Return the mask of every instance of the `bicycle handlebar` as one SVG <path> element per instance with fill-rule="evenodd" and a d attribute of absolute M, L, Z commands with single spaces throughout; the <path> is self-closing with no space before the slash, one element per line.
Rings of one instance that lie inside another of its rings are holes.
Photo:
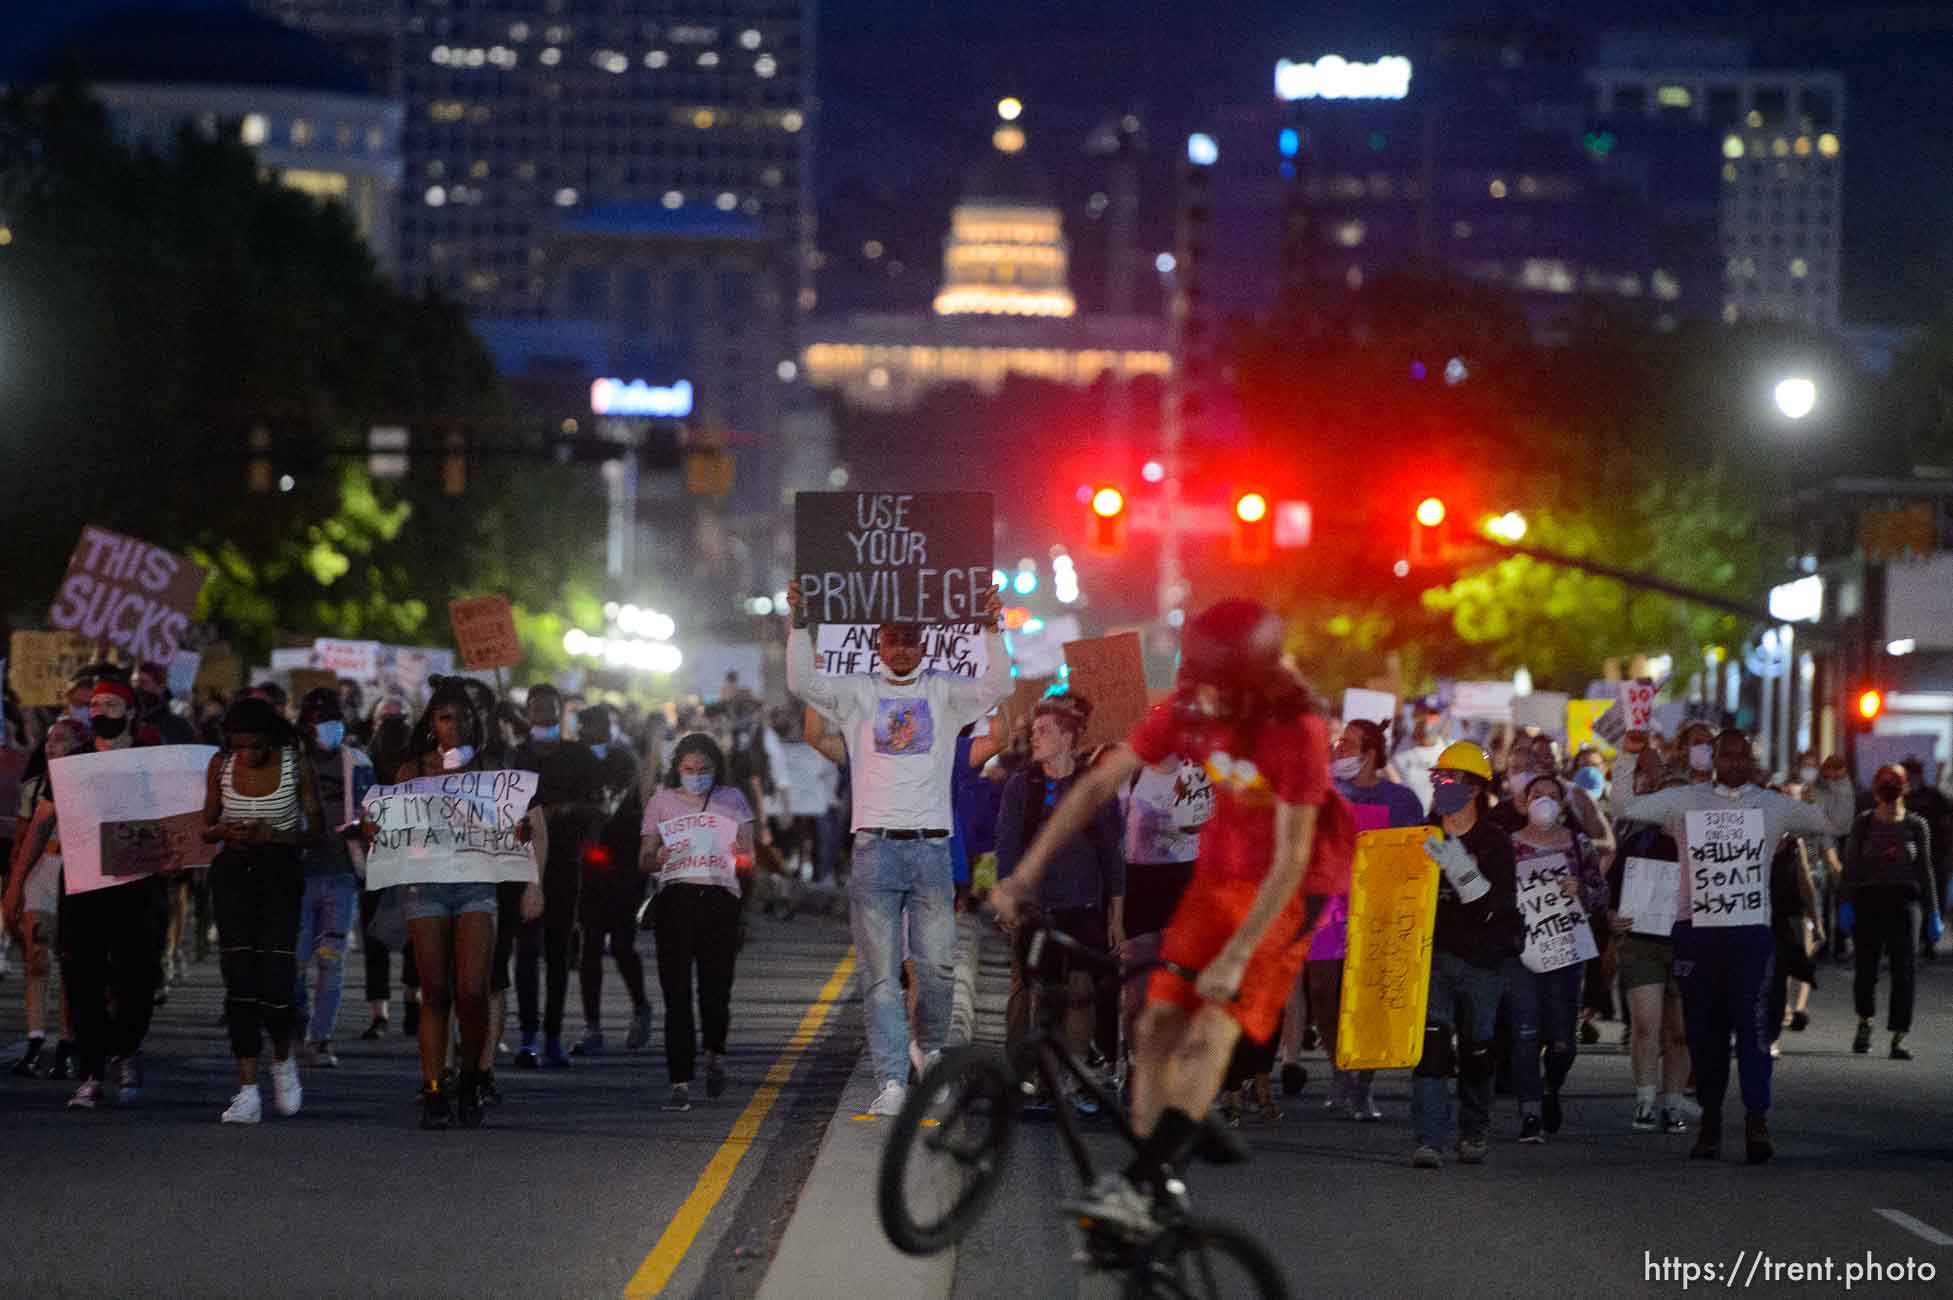
<path fill-rule="evenodd" d="M 1034 971 L 1039 967 L 1043 944 L 1053 944 L 1103 973 L 1116 974 L 1123 980 L 1156 970 L 1166 970 L 1192 983 L 1198 979 L 1199 972 L 1164 958 L 1155 958 L 1131 964 L 1121 963 L 1116 953 L 1107 953 L 1092 949 L 1049 925 L 1038 925 L 1030 936 L 1026 965 Z"/>

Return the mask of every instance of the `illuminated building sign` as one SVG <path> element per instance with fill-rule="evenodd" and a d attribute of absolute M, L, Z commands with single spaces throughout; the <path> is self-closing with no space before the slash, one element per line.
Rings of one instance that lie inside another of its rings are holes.
<path fill-rule="evenodd" d="M 593 382 L 591 388 L 591 411 L 598 415 L 664 418 L 684 418 L 693 411 L 693 389 L 690 382 L 683 380 L 666 387 L 653 386 L 643 380 L 625 381 L 614 378 L 600 378 Z"/>
<path fill-rule="evenodd" d="M 1355 63 L 1330 53 L 1311 63 L 1297 63 L 1285 59 L 1278 61 L 1275 73 L 1275 89 L 1278 98 L 1287 101 L 1318 99 L 1405 99 L 1408 94 L 1412 73 L 1411 60 L 1401 56 L 1389 56 L 1372 63 Z"/>

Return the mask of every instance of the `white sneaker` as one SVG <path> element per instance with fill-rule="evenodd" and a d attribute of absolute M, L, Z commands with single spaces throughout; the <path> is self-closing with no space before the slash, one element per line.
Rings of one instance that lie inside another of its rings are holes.
<path fill-rule="evenodd" d="M 1139 1239 L 1151 1238 L 1161 1230 L 1152 1201 L 1135 1187 L 1121 1172 L 1108 1172 L 1100 1176 L 1080 1199 L 1065 1205 L 1065 1209 L 1100 1226 L 1113 1228 Z"/>
<path fill-rule="evenodd" d="M 899 1080 L 887 1080 L 868 1109 L 868 1114 L 881 1117 L 894 1117 L 900 1114 L 906 1099 L 906 1088 Z"/>
<path fill-rule="evenodd" d="M 228 1124 L 256 1124 L 262 1120 L 262 1103 L 259 1089 L 254 1085 L 240 1088 L 221 1117 L 221 1122 Z"/>
<path fill-rule="evenodd" d="M 282 1062 L 274 1062 L 271 1069 L 274 1099 L 274 1106 L 278 1114 L 288 1117 L 296 1115 L 301 1109 L 303 1094 L 296 1058 L 289 1058 Z"/>

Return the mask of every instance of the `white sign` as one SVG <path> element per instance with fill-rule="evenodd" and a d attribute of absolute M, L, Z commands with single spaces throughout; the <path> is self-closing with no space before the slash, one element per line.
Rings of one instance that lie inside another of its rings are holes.
<path fill-rule="evenodd" d="M 1652 682 L 1644 681 L 1622 682 L 1619 693 L 1619 704 L 1625 715 L 1625 728 L 1629 731 L 1648 731 L 1652 725 L 1656 687 Z"/>
<path fill-rule="evenodd" d="M 617 378 L 599 378 L 591 384 L 591 407 L 593 414 L 678 419 L 692 414 L 694 397 L 692 384 L 684 379 L 666 387 L 652 385 L 641 379 L 628 382 Z"/>
<path fill-rule="evenodd" d="M 414 699 L 419 699 L 426 693 L 429 677 L 453 675 L 455 671 L 454 651 L 431 648 L 386 646 L 382 653 L 382 683 Z"/>
<path fill-rule="evenodd" d="M 1342 720 L 1346 723 L 1357 720 L 1367 720 L 1384 727 L 1391 725 L 1397 715 L 1397 699 L 1390 693 L 1360 688 L 1347 688 L 1343 694 L 1341 713 Z"/>
<path fill-rule="evenodd" d="M 1870 788 L 1875 771 L 1881 767 L 1892 764 L 1903 764 L 1907 758 L 1919 758 L 1923 769 L 1922 774 L 1925 785 L 1937 787 L 1939 766 L 1936 754 L 1939 737 L 1931 733 L 1897 734 L 1860 735 L 1855 744 L 1856 781 L 1861 788 Z M 1937 853 L 1939 846 L 1936 842 L 1933 847 Z"/>
<path fill-rule="evenodd" d="M 1544 735 L 1563 740 L 1567 738 L 1567 707 L 1571 699 L 1567 694 L 1559 692 L 1539 691 L 1513 699 L 1511 704 L 1512 722 L 1516 728 L 1535 727 Z"/>
<path fill-rule="evenodd" d="M 1624 865 L 1619 913 L 1630 919 L 1632 933 L 1669 938 L 1675 921 L 1680 885 L 1680 862 L 1629 856 Z"/>
<path fill-rule="evenodd" d="M 1450 712 L 1453 717 L 1464 719 L 1479 719 L 1502 723 L 1511 723 L 1513 701 L 1516 691 L 1512 682 L 1457 682 L 1452 688 Z"/>
<path fill-rule="evenodd" d="M 988 670 L 988 659 L 982 627 L 975 624 L 923 626 L 923 670 L 941 671 L 976 680 Z M 816 670 L 825 675 L 838 676 L 880 673 L 881 667 L 877 651 L 878 629 L 867 625 L 821 624 L 816 643 Z"/>
<path fill-rule="evenodd" d="M 1039 622 L 1035 632 L 1028 624 L 1006 635 L 1006 646 L 1022 678 L 1039 679 L 1055 676 L 1066 663 L 1064 646 L 1067 642 L 1082 639 L 1082 628 L 1076 616 L 1065 615 Z"/>
<path fill-rule="evenodd" d="M 322 638 L 315 641 L 313 648 L 313 660 L 310 666 L 361 682 L 377 682 L 379 675 L 381 644 L 376 641 L 351 641 Z"/>
<path fill-rule="evenodd" d="M 1885 642 L 1913 640 L 1915 651 L 1953 650 L 1953 551 L 1943 551 L 1921 559 L 1889 563 L 1885 572 Z"/>
<path fill-rule="evenodd" d="M 153 823 L 203 812 L 209 766 L 216 750 L 210 746 L 176 745 L 85 753 L 51 761 L 49 770 L 60 821 L 66 893 L 77 894 L 125 883 L 138 876 L 103 873 L 103 824 Z"/>
<path fill-rule="evenodd" d="M 737 893 L 737 875 L 735 858 L 738 823 L 732 818 L 716 812 L 700 812 L 658 822 L 658 837 L 670 851 L 659 871 L 660 884 L 689 880 L 720 885 L 731 883 Z"/>
<path fill-rule="evenodd" d="M 533 882 L 539 878 L 533 848 L 517 836 L 538 785 L 535 772 L 502 770 L 455 773 L 370 788 L 362 804 L 362 817 L 379 828 L 368 849 L 366 886 L 370 891 L 406 883 L 454 883 Z"/>
<path fill-rule="evenodd" d="M 314 651 L 309 647 L 286 647 L 271 650 L 269 667 L 274 672 L 295 669 L 311 668 Z"/>
<path fill-rule="evenodd" d="M 1597 949 L 1587 916 L 1577 894 L 1569 898 L 1562 882 L 1577 882 L 1573 860 L 1566 853 L 1540 855 L 1522 859 L 1518 865 L 1518 906 L 1527 931 L 1521 959 L 1529 970 L 1542 974 L 1597 957 Z"/>
<path fill-rule="evenodd" d="M 1822 614 L 1824 581 L 1821 575 L 1811 575 L 1771 588 L 1768 599 L 1768 608 L 1772 617 L 1786 623 L 1817 621 Z"/>
<path fill-rule="evenodd" d="M 170 693 L 177 698 L 186 699 L 192 694 L 203 656 L 198 652 L 178 649 L 171 657 L 167 666 L 167 683 Z"/>
<path fill-rule="evenodd" d="M 1688 811 L 1685 818 L 1687 868 L 1690 874 L 1691 921 L 1696 927 L 1721 928 L 1769 924 L 1769 860 L 1763 813 L 1759 808 L 1731 808 Z"/>
<path fill-rule="evenodd" d="M 1371 63 L 1353 63 L 1336 54 L 1328 54 L 1310 63 L 1299 63 L 1284 59 L 1277 62 L 1275 73 L 1275 92 L 1278 98 L 1287 101 L 1319 99 L 1338 100 L 1363 99 L 1405 99 L 1408 94 L 1413 71 L 1410 59 L 1400 56 L 1388 56 Z"/>

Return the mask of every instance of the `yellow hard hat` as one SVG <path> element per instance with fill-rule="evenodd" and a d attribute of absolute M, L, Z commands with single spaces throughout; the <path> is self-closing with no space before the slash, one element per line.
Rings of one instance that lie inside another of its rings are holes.
<path fill-rule="evenodd" d="M 1468 741 L 1457 741 L 1445 748 L 1433 766 L 1433 770 L 1454 770 L 1472 775 L 1488 783 L 1492 780 L 1492 767 L 1486 751 L 1476 744 Z"/>

